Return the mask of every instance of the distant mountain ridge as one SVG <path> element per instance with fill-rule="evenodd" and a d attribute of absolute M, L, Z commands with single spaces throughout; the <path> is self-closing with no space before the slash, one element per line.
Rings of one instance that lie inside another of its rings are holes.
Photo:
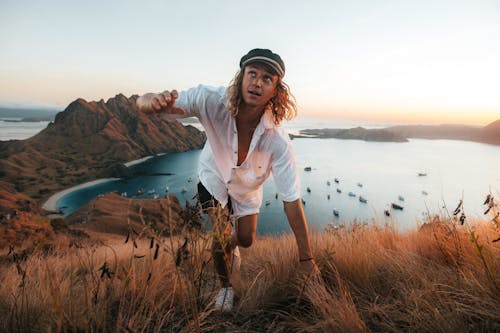
<path fill-rule="evenodd" d="M 127 175 L 127 168 L 123 166 L 124 162 L 155 154 L 184 151 L 201 148 L 205 141 L 205 134 L 192 126 L 184 126 L 176 121 L 168 122 L 155 115 L 148 116 L 140 112 L 136 106 L 137 96 L 126 97 L 120 94 L 106 101 L 88 102 L 80 98 L 71 103 L 64 111 L 57 114 L 54 123 L 50 123 L 48 127 L 33 137 L 26 140 L 0 142 L 0 178 L 15 185 L 17 190 L 39 200 L 44 199 L 54 192 L 80 183 L 98 178 Z"/>
<path fill-rule="evenodd" d="M 462 140 L 479 142 L 497 145 L 500 145 L 500 119 L 483 127 L 460 125 L 405 125 L 395 126 L 379 129 L 367 129 L 360 127 L 345 129 L 313 129 L 301 130 L 299 135 L 291 135 L 291 137 L 352 139 L 368 141 L 373 141 L 406 142 L 410 138 L 439 139 Z"/>

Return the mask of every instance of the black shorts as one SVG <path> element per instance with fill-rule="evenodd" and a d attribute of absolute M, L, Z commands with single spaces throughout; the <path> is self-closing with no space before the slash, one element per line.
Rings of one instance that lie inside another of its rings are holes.
<path fill-rule="evenodd" d="M 210 194 L 210 193 L 200 181 L 197 186 L 198 190 L 198 198 L 202 208 L 204 212 L 209 208 L 216 207 L 220 204 L 216 198 Z M 228 207 L 230 213 L 232 214 L 232 208 L 231 199 L 228 195 L 228 200 L 227 209 Z"/>

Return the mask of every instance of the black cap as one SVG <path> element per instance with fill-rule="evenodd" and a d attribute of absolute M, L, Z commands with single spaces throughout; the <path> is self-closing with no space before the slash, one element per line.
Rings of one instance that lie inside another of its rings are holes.
<path fill-rule="evenodd" d="M 283 61 L 279 55 L 274 53 L 268 49 L 261 49 L 257 48 L 251 50 L 245 55 L 241 58 L 240 63 L 240 68 L 244 68 L 248 64 L 252 62 L 263 62 L 271 66 L 276 72 L 278 76 L 283 77 L 285 73 L 285 66 Z"/>

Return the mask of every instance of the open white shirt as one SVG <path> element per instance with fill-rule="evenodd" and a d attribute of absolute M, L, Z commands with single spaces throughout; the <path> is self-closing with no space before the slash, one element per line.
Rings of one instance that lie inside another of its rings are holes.
<path fill-rule="evenodd" d="M 186 111 L 185 117 L 197 117 L 204 128 L 207 136 L 207 141 L 201 154 L 198 172 L 199 179 L 209 192 L 225 207 L 230 195 L 234 215 L 243 216 L 258 213 L 262 202 L 263 192 L 262 185 L 272 172 L 277 190 L 283 201 L 294 201 L 300 197 L 300 187 L 292 145 L 287 132 L 279 125 L 274 124 L 271 111 L 267 109 L 254 132 L 246 159 L 238 167 L 238 139 L 237 128 L 235 118 L 227 111 L 226 90 L 225 86 L 217 88 L 201 85 L 179 93 L 176 105 Z M 165 115 L 166 119 L 178 118 L 178 115 Z"/>

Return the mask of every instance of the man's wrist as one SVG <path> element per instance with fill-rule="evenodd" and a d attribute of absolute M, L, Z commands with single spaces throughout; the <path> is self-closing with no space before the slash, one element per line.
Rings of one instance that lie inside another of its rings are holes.
<path fill-rule="evenodd" d="M 308 258 L 304 258 L 300 259 L 299 257 L 299 262 L 303 262 L 312 261 L 314 260 L 314 257 L 306 257 Z"/>

